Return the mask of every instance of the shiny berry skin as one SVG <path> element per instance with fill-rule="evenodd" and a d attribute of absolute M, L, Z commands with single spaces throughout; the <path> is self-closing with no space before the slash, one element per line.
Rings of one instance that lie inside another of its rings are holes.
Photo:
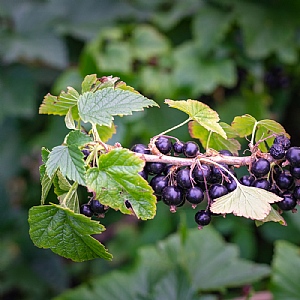
<path fill-rule="evenodd" d="M 204 198 L 204 194 L 202 189 L 200 187 L 194 186 L 186 191 L 186 199 L 189 203 L 194 204 L 198 204 L 202 202 Z"/>
<path fill-rule="evenodd" d="M 218 181 L 222 179 L 222 176 L 224 172 L 226 176 L 227 174 L 227 172 L 222 169 L 218 166 L 217 165 L 213 165 L 212 168 L 212 177 L 214 177 L 216 181 Z M 228 165 L 222 163 L 218 163 L 226 169 L 229 170 L 229 169 Z"/>
<path fill-rule="evenodd" d="M 81 152 L 82 152 L 84 156 L 84 160 L 89 156 L 90 152 L 90 150 L 86 149 L 82 149 Z"/>
<path fill-rule="evenodd" d="M 284 211 L 292 210 L 297 205 L 297 201 L 296 200 L 291 193 L 287 192 L 286 192 L 282 194 L 283 200 L 279 202 L 276 203 L 279 208 Z"/>
<path fill-rule="evenodd" d="M 169 154 L 172 148 L 172 143 L 169 138 L 162 136 L 160 136 L 155 142 L 155 144 L 158 150 L 163 154 Z"/>
<path fill-rule="evenodd" d="M 138 173 L 138 174 L 146 180 L 148 180 L 148 173 L 146 169 L 144 168 L 143 170 Z"/>
<path fill-rule="evenodd" d="M 195 222 L 200 226 L 204 226 L 208 225 L 211 221 L 211 215 L 209 211 L 201 210 L 199 211 L 195 214 Z"/>
<path fill-rule="evenodd" d="M 251 169 L 251 173 L 252 173 L 258 178 L 260 178 L 268 174 L 270 170 L 270 162 L 267 160 L 263 158 L 259 158 L 258 160 L 253 163 Z"/>
<path fill-rule="evenodd" d="M 190 172 L 191 172 L 189 168 L 186 168 L 179 170 L 176 176 L 177 185 L 183 189 L 187 189 L 192 187 L 192 185 L 190 176 Z"/>
<path fill-rule="evenodd" d="M 285 151 L 282 145 L 280 144 L 274 144 L 270 147 L 269 151 L 270 155 L 275 159 L 283 159 L 285 155 Z"/>
<path fill-rule="evenodd" d="M 280 173 L 276 180 L 276 182 L 277 186 L 281 189 L 289 189 L 292 185 L 294 181 L 292 176 L 288 174 L 284 173 Z"/>
<path fill-rule="evenodd" d="M 168 186 L 168 178 L 166 176 L 162 175 L 157 175 L 153 177 L 150 182 L 150 185 L 154 191 L 156 195 L 161 195 L 164 188 Z"/>
<path fill-rule="evenodd" d="M 237 184 L 233 177 L 230 176 L 229 175 L 227 180 L 229 181 L 224 181 L 224 185 L 225 185 L 228 191 L 228 192 L 232 192 L 233 191 L 237 188 Z"/>
<path fill-rule="evenodd" d="M 300 167 L 300 147 L 292 147 L 288 149 L 286 153 L 286 159 L 289 161 L 290 165 Z"/>
<path fill-rule="evenodd" d="M 254 176 L 250 175 L 245 175 L 241 177 L 239 181 L 240 181 L 241 184 L 247 186 L 251 186 L 251 185 L 255 179 Z"/>
<path fill-rule="evenodd" d="M 298 200 L 300 199 L 300 186 L 296 186 L 294 189 L 293 193 L 293 197 Z"/>
<path fill-rule="evenodd" d="M 290 168 L 290 172 L 293 177 L 297 179 L 300 179 L 300 167 L 292 166 Z"/>
<path fill-rule="evenodd" d="M 203 182 L 204 181 L 204 177 L 207 181 L 209 181 L 212 171 L 211 172 L 211 167 L 209 165 L 201 164 L 201 167 L 200 165 L 196 165 L 193 170 L 192 174 L 195 181 L 199 182 Z"/>
<path fill-rule="evenodd" d="M 97 200 L 94 199 L 89 202 L 91 210 L 96 214 L 101 214 L 105 213 L 107 209 L 106 209 L 104 205 L 102 204 Z"/>
<path fill-rule="evenodd" d="M 257 188 L 266 189 L 264 190 L 269 190 L 271 186 L 270 182 L 265 178 L 261 178 L 254 180 L 252 184 L 250 185 Z"/>
<path fill-rule="evenodd" d="M 219 153 L 220 154 L 224 156 L 233 156 L 232 152 L 226 149 L 222 150 L 220 150 Z"/>
<path fill-rule="evenodd" d="M 146 145 L 142 144 L 134 144 L 136 145 L 132 146 L 130 150 L 137 153 L 146 154 L 150 154 L 150 151 Z"/>
<path fill-rule="evenodd" d="M 291 144 L 290 140 L 284 135 L 279 135 L 281 136 L 277 136 L 274 140 L 273 144 L 278 144 L 282 145 L 282 146 L 284 150 L 288 150 L 290 148 Z"/>
<path fill-rule="evenodd" d="M 88 217 L 92 217 L 94 213 L 92 210 L 90 205 L 88 204 L 85 204 L 81 205 L 80 209 L 80 213 Z"/>
<path fill-rule="evenodd" d="M 175 142 L 173 145 L 173 149 L 175 154 L 179 154 L 183 153 L 183 151 L 184 143 L 179 141 Z"/>
<path fill-rule="evenodd" d="M 185 156 L 189 158 L 193 158 L 197 156 L 199 152 L 199 147 L 196 143 L 192 141 L 189 141 L 185 143 L 183 147 L 183 152 Z"/>
<path fill-rule="evenodd" d="M 211 199 L 215 199 L 227 194 L 228 194 L 228 190 L 227 189 L 224 185 L 217 183 L 213 184 L 212 184 L 209 189 L 209 195 Z"/>
<path fill-rule="evenodd" d="M 151 174 L 159 174 L 163 172 L 165 168 L 165 163 L 155 162 L 148 162 L 145 167 L 148 173 Z"/>
<path fill-rule="evenodd" d="M 170 206 L 177 206 L 181 205 L 184 200 L 183 195 L 183 193 L 180 188 L 179 188 L 175 186 L 168 186 L 164 188 L 162 192 L 162 201 L 166 204 Z"/>

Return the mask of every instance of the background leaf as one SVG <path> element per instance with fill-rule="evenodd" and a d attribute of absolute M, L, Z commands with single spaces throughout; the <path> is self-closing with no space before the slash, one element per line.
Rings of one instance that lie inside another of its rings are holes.
<path fill-rule="evenodd" d="M 84 122 L 90 122 L 95 124 L 102 125 L 111 126 L 114 114 L 120 116 L 127 115 L 131 115 L 133 111 L 141 111 L 145 107 L 154 106 L 158 105 L 153 101 L 148 99 L 140 94 L 139 94 L 124 90 L 111 88 L 104 88 L 93 93 L 91 92 L 87 92 L 80 96 L 78 102 L 78 106 L 79 114 L 81 118 Z"/>
<path fill-rule="evenodd" d="M 144 162 L 127 149 L 116 148 L 108 153 L 100 155 L 98 168 L 90 168 L 87 172 L 87 183 L 88 189 L 96 192 L 97 199 L 103 204 L 113 208 L 119 210 L 123 213 L 129 214 L 132 213 L 124 204 L 125 200 L 129 201 L 136 216 L 144 220 L 153 218 L 156 211 L 156 199 L 150 186 L 138 173 L 144 166 Z"/>
<path fill-rule="evenodd" d="M 92 259 L 100 257 L 106 259 L 111 259 L 112 257 L 103 246 L 98 241 L 91 237 L 92 234 L 98 234 L 104 231 L 104 227 L 100 224 L 80 214 L 77 214 L 67 208 L 63 208 L 58 205 L 53 204 L 49 205 L 39 206 L 32 207 L 29 211 L 29 219 L 28 219 L 30 227 L 29 233 L 32 240 L 37 247 L 44 248 L 50 248 L 55 253 L 78 262 Z"/>
<path fill-rule="evenodd" d="M 245 114 L 247 115 L 239 116 L 235 117 L 231 125 L 234 130 L 238 133 L 240 137 L 245 137 L 253 133 L 252 132 L 252 131 L 256 123 L 257 122 L 255 118 L 254 119 L 251 115 Z"/>
<path fill-rule="evenodd" d="M 218 122 L 219 122 L 219 117 L 217 113 L 204 103 L 195 100 L 179 101 L 175 101 L 167 99 L 165 103 L 169 105 L 169 107 L 175 108 L 184 112 L 188 114 L 191 119 L 197 122 L 202 126 L 206 128 L 207 130 L 215 132 L 220 135 L 225 139 L 227 138 L 225 132 Z"/>

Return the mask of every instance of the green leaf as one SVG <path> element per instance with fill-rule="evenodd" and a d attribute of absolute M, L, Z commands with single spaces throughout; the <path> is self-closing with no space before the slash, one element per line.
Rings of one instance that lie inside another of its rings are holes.
<path fill-rule="evenodd" d="M 211 210 L 213 213 L 222 214 L 233 213 L 234 215 L 252 219 L 255 220 L 263 220 L 267 217 L 271 210 L 271 206 L 270 203 L 274 203 L 282 200 L 282 198 L 274 194 L 263 189 L 252 187 L 244 186 L 237 182 L 237 188 L 230 193 L 219 198 L 215 199 L 211 206 Z"/>
<path fill-rule="evenodd" d="M 250 115 L 246 114 L 247 115 L 239 116 L 235 117 L 231 125 L 233 129 L 237 132 L 240 137 L 245 137 L 251 134 L 252 134 L 253 129 L 257 122 L 255 118 Z"/>
<path fill-rule="evenodd" d="M 92 141 L 92 138 L 88 135 L 84 133 L 79 130 L 76 130 L 72 131 L 67 135 L 66 140 L 67 145 L 69 146 L 73 145 L 79 147 L 83 145 Z"/>
<path fill-rule="evenodd" d="M 144 162 L 127 149 L 116 148 L 108 153 L 100 155 L 98 168 L 90 168 L 87 172 L 87 183 L 88 189 L 96 192 L 97 199 L 103 204 L 127 214 L 132 213 L 124 204 L 125 200 L 129 201 L 136 216 L 144 220 L 153 218 L 156 211 L 156 200 L 152 189 L 144 179 L 138 174 L 144 167 Z"/>
<path fill-rule="evenodd" d="M 54 191 L 55 193 L 58 197 L 64 195 L 70 190 L 71 186 L 69 182 L 62 174 L 59 170 L 55 173 L 55 174 L 53 182 L 54 187 Z"/>
<path fill-rule="evenodd" d="M 79 97 L 79 93 L 74 89 L 72 87 L 68 87 L 67 92 L 62 91 L 58 97 L 52 95 L 48 93 L 44 98 L 43 102 L 40 106 L 39 111 L 40 114 L 50 114 L 64 116 L 62 115 L 67 115 L 69 111 L 69 109 L 76 105 Z"/>
<path fill-rule="evenodd" d="M 210 292 L 223 292 L 225 288 L 242 286 L 246 284 L 250 284 L 269 275 L 271 269 L 266 265 L 253 263 L 239 258 L 238 248 L 234 245 L 226 243 L 219 234 L 212 227 L 208 227 L 203 230 L 191 229 L 187 231 L 187 237 L 184 242 L 178 233 L 170 236 L 155 246 L 149 246 L 139 249 L 137 262 L 131 271 L 113 271 L 103 276 L 94 278 L 89 283 L 61 294 L 55 300 L 80 299 L 118 299 L 122 300 L 141 299 L 185 299 L 189 300 L 204 299 L 217 299 L 208 296 Z"/>
<path fill-rule="evenodd" d="M 169 105 L 169 107 L 175 108 L 184 112 L 188 114 L 191 120 L 198 122 L 202 126 L 208 130 L 216 133 L 220 135 L 225 139 L 227 139 L 226 133 L 218 122 L 219 122 L 219 117 L 216 111 L 212 110 L 210 107 L 203 103 L 195 100 L 179 101 L 175 101 L 167 99 L 165 103 Z"/>
<path fill-rule="evenodd" d="M 41 189 L 41 204 L 44 204 L 51 187 L 53 183 L 53 177 L 51 178 L 47 175 L 46 171 L 46 167 L 45 165 L 48 159 L 50 152 L 49 150 L 43 147 L 41 151 L 42 160 L 44 164 L 41 165 L 39 169 L 40 173 Z"/>
<path fill-rule="evenodd" d="M 97 80 L 97 76 L 96 74 L 93 74 L 89 75 L 85 76 L 85 77 L 82 83 L 82 93 L 84 93 L 90 91 L 91 91 L 92 87 L 96 84 Z"/>
<path fill-rule="evenodd" d="M 85 168 L 83 158 L 84 156 L 77 146 L 73 145 L 66 146 L 64 145 L 54 147 L 49 155 L 49 158 L 46 164 L 46 170 L 49 177 L 52 177 L 59 168 L 63 175 L 71 180 L 77 181 L 80 184 L 85 185 Z"/>
<path fill-rule="evenodd" d="M 148 99 L 140 94 L 125 90 L 110 88 L 109 87 L 96 91 L 95 93 L 87 92 L 80 96 L 78 102 L 78 106 L 79 114 L 81 118 L 84 122 L 89 122 L 100 125 L 111 126 L 113 120 L 113 116 L 117 115 L 121 116 L 126 115 L 131 115 L 133 111 L 142 111 L 144 107 L 157 106 L 157 104 L 153 101 Z"/>
<path fill-rule="evenodd" d="M 194 121 L 189 123 L 189 131 L 192 138 L 199 139 L 202 145 L 205 149 L 210 148 L 217 150 L 217 151 L 225 149 L 231 151 L 234 155 L 238 155 L 238 151 L 241 147 L 240 143 L 234 139 L 237 135 L 230 125 L 222 122 L 219 123 L 225 132 L 228 139 L 224 139 L 224 138 L 218 134 L 214 133 L 214 132 L 210 134 L 210 132 L 198 123 Z"/>
<path fill-rule="evenodd" d="M 79 201 L 77 193 L 78 185 L 77 181 L 76 183 L 75 181 L 66 194 L 60 196 L 60 205 L 63 207 L 68 208 L 76 213 L 80 214 L 79 213 Z"/>
<path fill-rule="evenodd" d="M 269 221 L 278 222 L 282 225 L 285 226 L 287 226 L 286 222 L 283 217 L 279 214 L 277 210 L 276 210 L 272 207 L 271 206 L 271 210 L 269 214 L 262 220 L 256 220 L 255 222 L 257 226 L 261 226 L 262 225 L 266 222 L 271 222 Z"/>
<path fill-rule="evenodd" d="M 300 285 L 299 287 L 300 277 L 299 269 L 300 267 L 300 248 L 286 241 L 275 241 L 275 252 L 272 264 L 271 283 L 270 289 L 273 295 L 273 299 L 276 300 L 286 299 L 287 300 L 295 300 L 299 299 L 300 291 Z"/>
<path fill-rule="evenodd" d="M 104 246 L 91 236 L 93 234 L 98 234 L 105 230 L 101 224 L 88 218 L 83 215 L 75 213 L 69 209 L 53 204 L 49 205 L 39 206 L 32 207 L 29 211 L 29 219 L 28 219 L 30 227 L 29 233 L 32 240 L 37 247 L 44 248 L 49 248 L 55 253 L 78 262 L 99 258 L 110 259 L 113 257 L 108 253 Z"/>
<path fill-rule="evenodd" d="M 113 122 L 111 125 L 112 126 L 105 126 L 103 125 L 101 126 L 97 124 L 96 127 L 96 129 L 100 138 L 102 142 L 107 142 L 116 132 L 116 127 Z"/>

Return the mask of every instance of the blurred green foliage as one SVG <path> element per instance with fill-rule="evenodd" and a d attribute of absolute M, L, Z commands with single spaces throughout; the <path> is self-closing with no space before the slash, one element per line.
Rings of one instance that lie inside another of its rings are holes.
<path fill-rule="evenodd" d="M 98 238 L 114 253 L 114 261 L 110 263 L 100 260 L 79 264 L 62 259 L 51 252 L 34 247 L 28 235 L 28 209 L 40 201 L 40 189 L 38 168 L 41 163 L 40 150 L 42 146 L 50 148 L 60 144 L 67 132 L 62 118 L 52 116 L 38 115 L 38 108 L 45 94 L 49 92 L 57 94 L 68 86 L 77 88 L 85 75 L 95 73 L 100 77 L 106 75 L 118 76 L 128 84 L 159 103 L 162 108 L 156 108 L 124 118 L 116 118 L 117 134 L 112 138 L 111 143 L 118 141 L 127 148 L 137 142 L 148 142 L 150 137 L 176 124 L 185 118 L 182 113 L 168 109 L 163 103 L 165 97 L 176 100 L 192 98 L 206 103 L 219 113 L 222 121 L 231 122 L 236 115 L 248 113 L 259 119 L 270 118 L 280 122 L 291 135 L 293 144 L 299 146 L 300 132 L 298 121 L 300 111 L 299 92 L 300 73 L 299 52 L 300 2 L 291 0 L 253 1 L 223 0 L 156 0 L 152 1 L 140 0 L 89 0 L 83 1 L 59 0 L 0 0 L 0 135 L 1 139 L 0 156 L 0 233 L 1 237 L 0 282 L 0 298 L 5 299 L 50 299 L 64 291 L 117 268 L 127 270 L 130 266 L 141 246 L 155 243 L 181 228 L 194 228 L 194 211 L 185 209 L 174 215 L 169 213 L 167 208 L 159 204 L 156 219 L 145 222 L 139 222 L 133 218 L 110 212 L 103 221 L 108 230 Z M 274 242 L 282 239 L 299 246 L 300 223 L 298 214 L 286 214 L 288 228 L 275 224 L 266 224 L 257 229 L 251 221 L 230 216 L 215 219 L 212 226 L 228 241 L 235 243 L 240 249 L 241 257 L 260 263 L 272 263 Z M 190 139 L 186 127 L 173 132 L 182 140 Z M 263 290 L 269 288 L 267 279 L 254 288 Z M 243 291 L 232 289 L 227 292 L 240 295 Z M 82 201 L 87 198 L 86 191 L 81 190 Z M 278 251 L 275 267 L 282 256 Z M 279 283 L 273 275 L 272 286 Z M 286 289 L 279 289 L 280 296 Z"/>

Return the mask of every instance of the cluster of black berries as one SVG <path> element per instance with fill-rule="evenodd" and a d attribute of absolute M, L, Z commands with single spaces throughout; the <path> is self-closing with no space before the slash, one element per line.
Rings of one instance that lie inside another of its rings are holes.
<path fill-rule="evenodd" d="M 202 164 L 198 163 L 193 166 L 179 166 L 168 164 L 161 162 L 147 162 L 140 174 L 144 179 L 148 180 L 158 200 L 162 200 L 166 205 L 170 206 L 170 211 L 175 212 L 177 208 L 183 206 L 187 201 L 194 208 L 206 198 L 210 204 L 215 199 L 222 196 L 235 189 L 237 185 L 235 181 L 229 174 L 234 174 L 233 167 L 224 164 L 214 165 Z M 167 155 L 182 156 L 188 158 L 194 158 L 200 154 L 200 150 L 198 144 L 192 141 L 184 143 L 178 140 L 172 144 L 170 137 L 160 136 L 155 142 L 157 149 L 163 154 Z M 210 224 L 212 214 L 209 209 L 209 204 L 207 209 L 198 211 L 195 215 L 195 222 L 201 227 Z M 135 152 L 145 154 L 151 154 L 149 148 L 143 144 L 136 144 L 130 149 Z M 219 154 L 232 156 L 231 152 L 227 150 L 222 150 Z"/>
<path fill-rule="evenodd" d="M 98 218 L 104 217 L 104 216 L 108 209 L 108 207 L 100 203 L 99 200 L 95 199 L 92 198 L 88 203 L 81 205 L 80 209 L 80 213 L 88 217 L 90 217 L 94 216 Z"/>

